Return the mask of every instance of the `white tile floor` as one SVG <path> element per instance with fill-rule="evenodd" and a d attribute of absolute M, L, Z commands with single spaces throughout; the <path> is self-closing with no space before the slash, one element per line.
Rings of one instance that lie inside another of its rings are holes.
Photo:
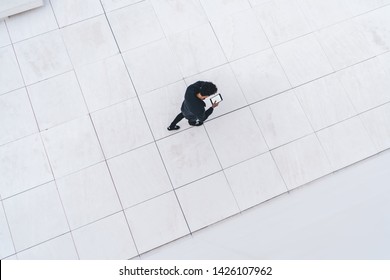
<path fill-rule="evenodd" d="M 60 31 L 56 30 L 51 32 L 19 42 L 13 45 L 26 86 L 63 73 L 72 70 L 73 67 L 68 55 L 68 52 L 66 48 Z"/>
<path fill-rule="evenodd" d="M 74 71 L 70 71 L 37 83 L 27 87 L 28 92 L 38 125 L 41 131 L 86 115 L 88 111 L 84 101 L 83 96 Z"/>
<path fill-rule="evenodd" d="M 54 14 L 52 9 L 49 4 L 49 0 L 45 0 L 43 8 L 34 9 L 26 13 L 18 14 L 11 16 L 7 20 L 7 25 L 12 42 L 16 42 L 57 29 L 58 28 Z"/>
<path fill-rule="evenodd" d="M 388 0 L 294 0 L 108 0 L 68 1 L 48 0 L 42 8 L 17 15 L 0 22 L 0 258 L 37 259 L 129 259 L 198 230 L 337 170 L 390 148 L 390 25 Z M 182 120 L 180 131 L 168 132 L 165 128 L 179 112 L 186 86 L 198 80 L 214 81 L 225 99 L 203 127 L 191 128 Z"/>

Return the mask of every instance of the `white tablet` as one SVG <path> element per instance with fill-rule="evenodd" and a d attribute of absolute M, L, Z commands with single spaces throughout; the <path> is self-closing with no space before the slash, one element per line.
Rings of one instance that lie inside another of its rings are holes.
<path fill-rule="evenodd" d="M 216 102 L 218 103 L 222 101 L 223 99 L 221 95 L 222 94 L 218 94 L 210 98 L 211 104 L 214 104 Z"/>

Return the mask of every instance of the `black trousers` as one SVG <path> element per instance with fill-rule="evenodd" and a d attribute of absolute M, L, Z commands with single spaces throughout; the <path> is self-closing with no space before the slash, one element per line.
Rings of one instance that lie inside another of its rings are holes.
<path fill-rule="evenodd" d="M 171 128 L 172 126 L 172 128 L 178 124 L 184 117 L 185 116 L 181 113 L 179 113 L 175 118 L 170 125 Z M 203 124 L 203 122 L 190 120 L 187 122 L 192 126 L 199 126 Z"/>
<path fill-rule="evenodd" d="M 185 116 L 181 113 L 179 113 L 175 118 L 170 125 L 170 127 L 173 127 L 177 125 L 184 117 Z M 188 123 L 192 126 L 199 126 L 203 124 L 203 121 L 189 120 Z M 212 114 L 213 110 L 213 109 L 211 106 L 205 113 L 205 119 L 206 119 Z"/>
<path fill-rule="evenodd" d="M 181 113 L 179 113 L 175 118 L 170 125 L 171 128 L 172 126 L 172 128 L 184 118 L 184 115 Z"/>

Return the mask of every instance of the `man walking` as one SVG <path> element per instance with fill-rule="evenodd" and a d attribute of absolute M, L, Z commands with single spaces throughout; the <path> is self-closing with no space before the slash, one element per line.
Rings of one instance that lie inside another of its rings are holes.
<path fill-rule="evenodd" d="M 214 108 L 218 106 L 219 103 L 215 102 L 209 109 L 205 110 L 206 105 L 203 100 L 217 92 L 217 87 L 212 83 L 203 81 L 199 81 L 187 87 L 184 100 L 181 107 L 181 111 L 167 128 L 169 131 L 173 130 L 177 130 L 181 127 L 177 125 L 183 118 L 187 119 L 189 124 L 193 126 L 198 126 L 202 125 L 205 120 L 213 113 Z"/>

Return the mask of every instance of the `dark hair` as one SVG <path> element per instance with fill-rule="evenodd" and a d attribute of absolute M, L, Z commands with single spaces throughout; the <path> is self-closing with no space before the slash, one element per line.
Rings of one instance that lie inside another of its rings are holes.
<path fill-rule="evenodd" d="M 216 85 L 210 82 L 203 82 L 205 83 L 201 86 L 200 91 L 202 96 L 209 96 L 215 94 L 217 92 L 217 88 Z"/>

